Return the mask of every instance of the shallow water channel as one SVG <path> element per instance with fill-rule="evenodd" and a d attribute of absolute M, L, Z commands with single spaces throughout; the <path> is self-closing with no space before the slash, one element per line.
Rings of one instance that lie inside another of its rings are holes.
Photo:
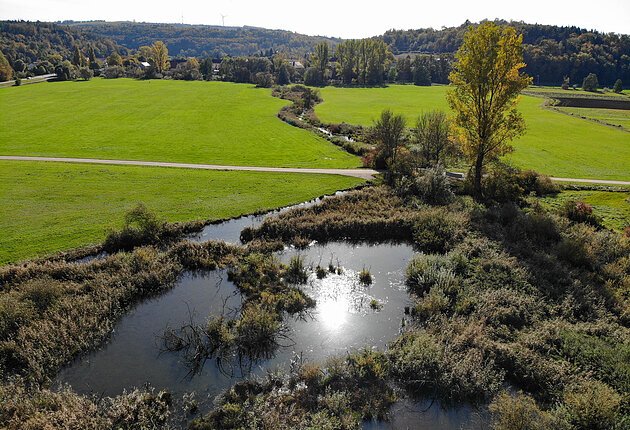
<path fill-rule="evenodd" d="M 286 249 L 277 256 L 286 263 L 295 254 L 303 255 L 307 265 L 327 267 L 329 263 L 343 268 L 343 274 L 329 274 L 322 280 L 311 274 L 304 291 L 318 302 L 305 318 L 285 317 L 288 338 L 271 359 L 258 362 L 250 369 L 235 368 L 231 376 L 220 369 L 215 360 L 209 359 L 200 373 L 191 376 L 179 353 L 161 351 L 162 343 L 160 337 L 168 327 L 178 328 L 187 323 L 203 324 L 211 315 L 218 315 L 240 308 L 241 299 L 236 287 L 229 281 L 225 270 L 184 274 L 172 289 L 160 296 L 141 302 L 118 322 L 109 341 L 100 349 L 78 359 L 59 373 L 57 382 L 70 384 L 77 392 L 104 395 L 118 395 L 124 390 L 149 384 L 158 389 L 167 389 L 176 395 L 195 391 L 201 412 L 209 410 L 216 395 L 249 374 L 263 374 L 268 370 L 287 367 L 297 355 L 308 361 L 322 361 L 330 356 L 365 347 L 382 349 L 399 334 L 405 314 L 403 309 L 411 303 L 404 284 L 404 271 L 414 251 L 408 244 L 384 244 L 372 245 L 335 242 L 323 245 L 314 244 L 305 250 Z M 457 429 L 470 420 L 472 410 L 446 412 L 431 403 L 415 404 L 400 401 L 393 410 L 391 423 L 367 423 L 365 428 L 434 428 Z M 241 229 L 259 224 L 265 216 L 248 216 L 209 226 L 190 240 L 222 240 L 238 244 Z M 358 272 L 365 266 L 373 275 L 373 284 L 366 287 L 358 282 Z M 379 309 L 372 308 L 376 302 Z"/>

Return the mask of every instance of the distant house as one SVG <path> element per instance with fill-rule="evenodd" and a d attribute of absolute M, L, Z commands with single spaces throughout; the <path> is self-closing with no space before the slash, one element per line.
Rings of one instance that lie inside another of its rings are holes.
<path fill-rule="evenodd" d="M 300 70 L 305 68 L 303 64 L 302 63 L 298 61 L 290 60 L 289 62 L 291 66 L 295 68 L 296 70 Z"/>
<path fill-rule="evenodd" d="M 145 69 L 147 69 L 151 67 L 151 65 L 150 63 L 145 61 L 141 61 L 140 63 L 139 61 L 140 68 Z"/>

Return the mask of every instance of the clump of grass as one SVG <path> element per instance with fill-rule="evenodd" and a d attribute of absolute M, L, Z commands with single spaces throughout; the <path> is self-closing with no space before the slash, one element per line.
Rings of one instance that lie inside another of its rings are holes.
<path fill-rule="evenodd" d="M 382 309 L 383 308 L 383 304 L 379 301 L 376 299 L 371 299 L 369 305 L 372 310 L 378 311 Z"/>
<path fill-rule="evenodd" d="M 327 275 L 328 272 L 324 268 L 319 265 L 316 268 L 316 275 L 317 279 L 324 279 Z M 334 272 L 334 267 L 333 270 Z"/>
<path fill-rule="evenodd" d="M 373 278 L 368 268 L 363 267 L 361 271 L 360 271 L 358 275 L 359 281 L 362 284 L 368 286 L 372 284 L 373 280 Z"/>
<path fill-rule="evenodd" d="M 406 270 L 406 283 L 409 289 L 418 296 L 421 296 L 435 287 L 443 292 L 453 292 L 457 287 L 458 282 L 455 274 L 453 270 L 453 264 L 448 256 L 429 254 L 420 254 L 413 258 Z"/>
<path fill-rule="evenodd" d="M 304 260 L 305 262 L 304 256 L 296 255 L 291 257 L 289 264 L 284 274 L 284 277 L 287 282 L 291 284 L 305 284 L 308 279 L 308 274 L 306 270 Z"/>

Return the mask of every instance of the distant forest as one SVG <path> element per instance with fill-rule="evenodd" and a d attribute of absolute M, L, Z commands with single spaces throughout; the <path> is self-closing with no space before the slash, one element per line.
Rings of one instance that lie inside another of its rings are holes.
<path fill-rule="evenodd" d="M 272 49 L 296 57 L 302 57 L 308 53 L 312 52 L 315 45 L 324 41 L 334 46 L 342 40 L 340 39 L 305 35 L 283 30 L 272 30 L 255 27 L 228 27 L 204 25 L 169 24 L 91 21 L 93 22 L 66 22 L 67 27 L 89 33 L 96 37 L 103 37 L 111 39 L 123 46 L 133 49 L 137 49 L 141 46 L 151 45 L 155 40 L 161 40 L 166 43 L 170 52 L 175 55 L 184 57 L 219 58 L 226 56 L 247 56 Z"/>
<path fill-rule="evenodd" d="M 216 58 L 259 55 L 271 57 L 271 53 L 282 52 L 287 57 L 297 59 L 309 57 L 319 43 L 326 42 L 330 45 L 332 58 L 341 39 L 305 35 L 283 30 L 273 30 L 251 27 L 224 27 L 218 26 L 97 21 L 52 23 L 0 21 L 0 45 L 2 52 L 14 69 L 41 61 L 55 62 L 60 57 L 65 60 L 71 59 L 75 45 L 85 53 L 92 46 L 97 57 L 104 58 L 114 52 L 124 56 L 132 53 L 142 46 L 148 46 L 158 39 L 165 42 L 172 57 Z M 566 75 L 572 84 L 580 84 L 589 73 L 596 73 L 601 86 L 611 86 L 619 78 L 626 84 L 630 83 L 630 36 L 597 32 L 574 27 L 564 27 L 499 21 L 513 26 L 524 36 L 524 55 L 527 66 L 525 71 L 534 78 L 534 82 L 547 85 L 561 85 Z M 409 53 L 412 61 L 415 54 L 437 54 L 450 58 L 460 45 L 466 28 L 472 24 L 466 21 L 462 26 L 441 29 L 391 30 L 375 39 L 382 39 L 399 60 Z M 443 81 L 448 72 L 443 70 L 435 82 Z"/>
<path fill-rule="evenodd" d="M 625 84 L 630 83 L 630 35 L 621 35 L 587 30 L 572 26 L 564 27 L 517 22 L 497 21 L 497 23 L 508 24 L 516 28 L 517 32 L 523 34 L 525 68 L 525 72 L 534 78 L 534 82 L 546 85 L 560 85 L 563 81 L 564 76 L 568 76 L 571 83 L 581 84 L 583 79 L 590 73 L 594 73 L 598 76 L 600 85 L 612 86 L 616 79 L 621 79 Z M 460 45 L 467 27 L 474 24 L 467 22 L 460 26 L 440 29 L 398 30 L 387 31 L 382 37 L 395 54 L 410 52 L 433 53 L 455 53 Z"/>

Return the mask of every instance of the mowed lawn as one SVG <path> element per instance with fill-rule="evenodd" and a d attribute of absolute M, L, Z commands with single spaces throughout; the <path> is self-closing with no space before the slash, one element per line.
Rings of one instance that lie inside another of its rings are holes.
<path fill-rule="evenodd" d="M 94 79 L 87 82 L 55 82 L 0 89 L 0 155 L 26 155 L 164 161 L 232 165 L 347 168 L 360 166 L 360 160 L 312 133 L 289 125 L 277 118 L 278 110 L 289 102 L 272 97 L 269 89 L 256 88 L 252 85 L 220 82 L 195 82 L 155 80 L 145 81 L 126 79 Z"/>
<path fill-rule="evenodd" d="M 222 219 L 305 201 L 320 195 L 355 186 L 364 181 L 356 178 L 333 175 L 285 174 L 264 172 L 208 171 L 172 168 L 82 165 L 61 163 L 0 161 L 0 232 L 0 264 L 27 259 L 102 241 L 109 229 L 121 227 L 125 211 L 142 202 L 168 221 L 209 220 Z"/>
<path fill-rule="evenodd" d="M 620 180 L 630 180 L 630 133 L 617 129 L 542 108 L 543 99 L 522 95 L 519 106 L 527 125 L 527 133 L 513 143 L 515 150 L 508 158 L 517 166 L 536 170 L 545 174 L 561 177 Z M 353 124 L 371 125 L 384 108 L 405 115 L 411 127 L 421 112 L 433 109 L 449 110 L 445 97 L 447 86 L 418 87 L 410 85 L 394 85 L 384 88 L 323 88 L 321 92 L 324 102 L 316 107 L 316 113 L 323 122 L 345 122 Z"/>

